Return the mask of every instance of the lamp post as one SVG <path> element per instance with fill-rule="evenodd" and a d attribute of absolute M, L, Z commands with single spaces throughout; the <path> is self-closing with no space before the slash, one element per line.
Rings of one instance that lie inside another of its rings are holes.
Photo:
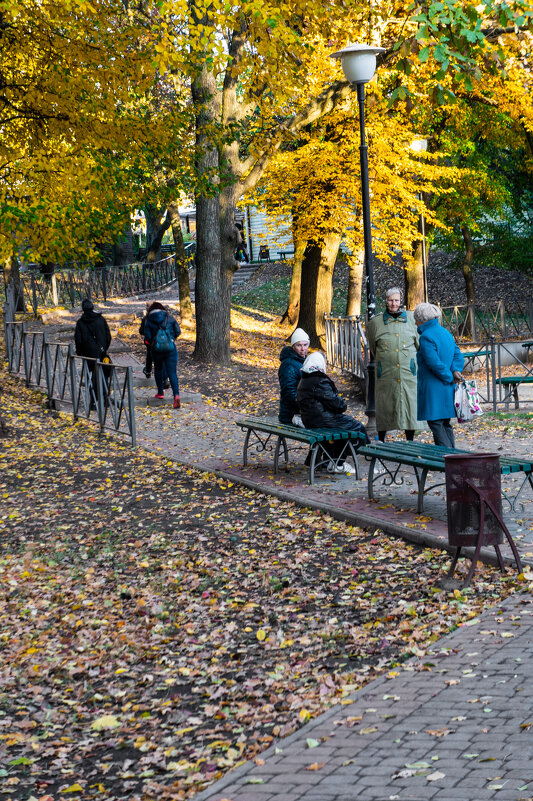
<path fill-rule="evenodd" d="M 346 80 L 356 85 L 359 108 L 361 189 L 364 239 L 364 261 L 366 288 L 367 310 L 367 322 L 375 315 L 375 299 L 370 210 L 369 179 L 368 164 L 368 151 L 365 132 L 365 84 L 371 80 L 375 72 L 376 66 L 376 55 L 385 49 L 362 44 L 353 44 L 336 52 L 330 57 L 342 60 L 341 64 Z M 368 420 L 367 429 L 371 439 L 376 436 L 375 415 L 375 366 L 374 357 L 371 352 L 367 366 L 367 404 L 366 413 Z"/>
<path fill-rule="evenodd" d="M 427 269 L 427 255 L 425 229 L 425 219 L 423 211 L 420 212 L 420 232 L 422 236 L 421 245 L 422 243 L 422 257 L 423 279 L 423 284 L 424 302 L 428 302 Z M 426 138 L 419 137 L 415 137 L 411 143 L 410 147 L 412 151 L 418 153 L 427 151 L 428 141 Z M 423 200 L 422 193 L 421 191 L 418 196 L 421 201 Z"/>

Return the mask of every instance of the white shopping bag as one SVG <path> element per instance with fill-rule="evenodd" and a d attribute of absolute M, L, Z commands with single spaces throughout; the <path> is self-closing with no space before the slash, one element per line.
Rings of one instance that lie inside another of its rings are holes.
<path fill-rule="evenodd" d="M 460 423 L 468 422 L 478 416 L 483 414 L 476 382 L 476 379 L 469 379 L 456 384 L 454 402 L 457 418 Z"/>

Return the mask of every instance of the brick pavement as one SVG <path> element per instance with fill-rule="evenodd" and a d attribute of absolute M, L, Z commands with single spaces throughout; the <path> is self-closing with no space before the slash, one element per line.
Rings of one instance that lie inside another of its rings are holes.
<path fill-rule="evenodd" d="M 350 703 L 333 707 L 286 739 L 279 741 L 256 759 L 245 763 L 195 797 L 196 801 L 397 801 L 482 801 L 487 798 L 502 801 L 530 801 L 533 797 L 533 699 L 530 682 L 533 671 L 533 597 L 528 593 L 517 594 L 436 643 L 421 660 L 414 660 L 373 681 L 348 699 Z"/>

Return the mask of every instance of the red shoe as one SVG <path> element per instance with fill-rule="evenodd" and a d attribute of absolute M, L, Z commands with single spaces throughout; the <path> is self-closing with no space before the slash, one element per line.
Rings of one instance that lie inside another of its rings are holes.
<path fill-rule="evenodd" d="M 174 405 L 173 403 L 174 409 L 179 409 L 181 408 L 181 404 L 180 397 L 181 396 L 177 395 L 175 396 L 174 397 Z"/>
<path fill-rule="evenodd" d="M 164 399 L 164 394 L 162 394 L 156 393 L 154 397 L 156 399 Z"/>

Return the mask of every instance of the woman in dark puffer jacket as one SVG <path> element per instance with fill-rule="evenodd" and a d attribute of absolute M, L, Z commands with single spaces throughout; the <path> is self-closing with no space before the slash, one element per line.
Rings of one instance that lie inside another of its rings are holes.
<path fill-rule="evenodd" d="M 327 428 L 346 431 L 361 431 L 366 433 L 363 425 L 354 418 L 344 413 L 347 407 L 346 401 L 341 398 L 334 383 L 326 374 L 326 361 L 323 354 L 316 352 L 307 357 L 302 367 L 302 374 L 297 391 L 297 399 L 302 419 L 306 428 Z M 330 464 L 329 471 L 340 473 L 354 473 L 353 468 L 344 461 L 342 463 Z M 345 446 L 342 442 L 336 442 L 329 446 L 329 450 L 332 457 L 336 457 Z"/>

